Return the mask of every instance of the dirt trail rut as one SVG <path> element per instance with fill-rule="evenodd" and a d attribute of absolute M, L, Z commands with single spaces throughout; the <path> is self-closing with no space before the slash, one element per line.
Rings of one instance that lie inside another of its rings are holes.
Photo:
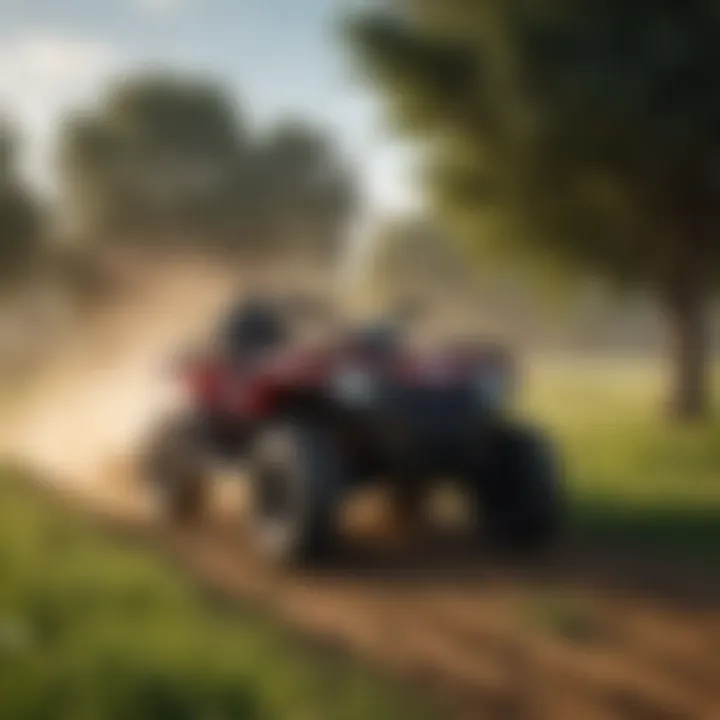
<path fill-rule="evenodd" d="M 639 572 L 638 559 L 590 548 L 569 548 L 524 565 L 473 552 L 458 538 L 429 537 L 412 551 L 391 547 L 379 527 L 354 540 L 364 549 L 345 553 L 336 566 L 305 574 L 275 571 L 255 559 L 244 536 L 238 503 L 224 503 L 202 526 L 182 532 L 162 527 L 152 519 L 132 480 L 116 478 L 81 498 L 103 518 L 164 548 L 206 587 L 269 612 L 333 648 L 349 649 L 439 697 L 449 717 L 532 720 L 715 720 L 720 717 L 720 616 L 717 583 L 703 575 L 664 566 L 649 567 L 646 576 Z"/>

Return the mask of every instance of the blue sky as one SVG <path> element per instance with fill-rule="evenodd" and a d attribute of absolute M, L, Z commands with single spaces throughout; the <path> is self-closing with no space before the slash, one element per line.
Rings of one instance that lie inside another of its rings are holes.
<path fill-rule="evenodd" d="M 263 123 L 287 114 L 305 116 L 331 129 L 360 169 L 372 207 L 396 210 L 412 205 L 416 197 L 409 179 L 407 149 L 387 134 L 375 97 L 364 89 L 338 36 L 337 19 L 342 12 L 359 6 L 368 0 L 1 0 L 0 5 L 0 106 L 23 121 L 29 138 L 28 169 L 40 182 L 48 182 L 55 121 L 65 110 L 88 104 L 108 77 L 153 64 L 177 66 L 213 74 L 228 85 L 253 123 Z"/>

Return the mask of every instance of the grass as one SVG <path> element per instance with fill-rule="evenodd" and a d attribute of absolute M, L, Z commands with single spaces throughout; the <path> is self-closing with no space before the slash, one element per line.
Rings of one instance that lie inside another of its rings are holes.
<path fill-rule="evenodd" d="M 578 533 L 598 540 L 648 547 L 667 553 L 720 562 L 720 421 L 689 427 L 674 425 L 662 415 L 662 398 L 666 384 L 661 363 L 646 360 L 561 362 L 555 361 L 534 363 L 528 378 L 526 410 L 545 424 L 559 441 L 566 462 L 573 524 Z"/>
<path fill-rule="evenodd" d="M 344 658 L 331 657 L 319 648 L 311 649 L 253 617 L 211 611 L 159 560 L 143 552 L 120 547 L 83 523 L 70 509 L 57 505 L 28 484 L 7 473 L 0 477 L 0 716 L 5 720 L 196 720 L 254 719 L 331 720 L 428 718 L 427 708 L 384 680 Z"/>

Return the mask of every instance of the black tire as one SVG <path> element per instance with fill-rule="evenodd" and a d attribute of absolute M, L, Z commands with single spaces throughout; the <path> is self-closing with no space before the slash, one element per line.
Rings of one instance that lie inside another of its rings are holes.
<path fill-rule="evenodd" d="M 293 422 L 274 425 L 260 432 L 254 444 L 251 463 L 250 514 L 250 527 L 253 543 L 263 556 L 278 564 L 291 565 L 311 563 L 330 557 L 337 548 L 338 509 L 345 485 L 345 474 L 340 456 L 333 443 L 330 433 L 321 427 Z"/>
<path fill-rule="evenodd" d="M 500 549 L 521 552 L 542 550 L 551 545 L 559 536 L 564 514 L 562 474 L 555 449 L 550 440 L 537 430 L 518 426 L 507 426 L 497 430 L 492 440 L 487 461 L 476 494 L 476 513 L 482 521 L 481 527 L 494 545 Z"/>
<path fill-rule="evenodd" d="M 206 514 L 210 493 L 210 479 L 196 423 L 189 417 L 177 416 L 163 422 L 152 436 L 142 455 L 142 480 L 151 492 L 154 509 L 162 519 L 179 524 L 195 524 Z"/>

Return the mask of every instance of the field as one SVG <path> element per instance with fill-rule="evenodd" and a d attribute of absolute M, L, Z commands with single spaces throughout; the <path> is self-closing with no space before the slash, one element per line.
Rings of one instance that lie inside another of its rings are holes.
<path fill-rule="evenodd" d="M 576 533 L 600 541 L 641 545 L 664 554 L 678 554 L 720 562 L 720 419 L 699 426 L 681 427 L 669 423 L 663 415 L 663 393 L 666 389 L 665 367 L 660 361 L 638 360 L 540 360 L 530 367 L 527 380 L 526 410 L 531 417 L 540 418 L 555 434 L 565 455 L 573 514 L 572 521 Z"/>
<path fill-rule="evenodd" d="M 105 538 L 103 530 L 80 523 L 78 511 L 49 500 L 7 471 L 0 488 L 0 715 L 15 720 L 126 718 L 273 718 L 293 720 L 432 717 L 426 697 L 441 703 L 435 717 L 546 719 L 708 720 L 720 716 L 720 595 L 715 570 L 720 559 L 720 425 L 674 428 L 659 417 L 663 382 L 660 365 L 649 362 L 541 359 L 530 364 L 522 411 L 540 420 L 556 435 L 566 458 L 571 515 L 568 541 L 554 556 L 518 566 L 490 556 L 445 555 L 443 548 L 424 547 L 413 553 L 366 558 L 321 576 L 276 575 L 255 564 L 244 548 L 235 518 L 222 517 L 190 533 L 155 532 L 132 509 L 102 508 L 114 526 L 133 528 L 148 545 L 170 551 L 195 582 L 189 583 L 156 554 Z M 191 588 L 211 588 L 242 604 L 215 603 Z M 421 699 L 412 699 L 404 683 L 421 689 Z M 306 639 L 277 627 L 295 626 Z M 383 678 L 401 677 L 401 688 Z M 358 664 L 348 659 L 347 650 L 360 657 Z"/>

